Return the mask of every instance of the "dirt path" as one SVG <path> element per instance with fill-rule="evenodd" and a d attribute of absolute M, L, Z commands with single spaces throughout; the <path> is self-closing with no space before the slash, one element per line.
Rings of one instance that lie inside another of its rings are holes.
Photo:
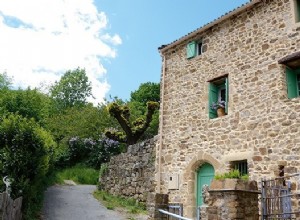
<path fill-rule="evenodd" d="M 118 212 L 107 209 L 102 205 L 94 198 L 92 194 L 96 187 L 97 186 L 86 185 L 66 186 L 68 185 L 51 186 L 45 193 L 45 197 L 43 209 L 43 220 L 124 220 L 129 219 L 125 216 L 124 216 Z"/>

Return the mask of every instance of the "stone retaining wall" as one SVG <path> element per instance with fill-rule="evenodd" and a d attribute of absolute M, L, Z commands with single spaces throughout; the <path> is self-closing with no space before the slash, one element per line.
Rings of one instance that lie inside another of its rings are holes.
<path fill-rule="evenodd" d="M 15 199 L 17 200 L 12 200 L 8 195 L 7 193 L 0 193 L 0 220 L 21 220 L 22 218 L 21 208 L 22 206 L 22 197 Z"/>
<path fill-rule="evenodd" d="M 154 192 L 155 187 L 154 183 L 155 167 L 155 149 L 158 137 L 154 138 L 128 147 L 127 152 L 116 156 L 112 157 L 110 162 L 108 163 L 108 167 L 105 173 L 100 178 L 100 184 L 102 189 L 112 194 L 121 196 L 134 198 L 140 202 L 147 202 L 147 198 L 149 194 Z"/>

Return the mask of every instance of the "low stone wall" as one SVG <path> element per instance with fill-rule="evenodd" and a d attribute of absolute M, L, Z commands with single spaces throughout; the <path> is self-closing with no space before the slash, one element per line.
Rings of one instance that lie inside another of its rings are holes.
<path fill-rule="evenodd" d="M 16 200 L 12 200 L 8 195 L 7 193 L 0 193 L 0 220 L 21 220 L 22 218 L 21 208 L 22 206 L 22 197 L 17 198 Z"/>
<path fill-rule="evenodd" d="M 158 137 L 156 137 L 134 145 L 129 146 L 127 152 L 116 156 L 112 157 L 108 164 L 108 168 L 100 178 L 100 185 L 103 190 L 107 191 L 112 194 L 126 197 L 130 197 L 135 199 L 141 202 L 147 203 L 147 199 L 150 193 L 154 193 L 155 188 L 154 184 L 155 168 L 155 149 Z"/>
<path fill-rule="evenodd" d="M 205 204 L 201 207 L 201 219 L 204 220 L 218 219 L 223 220 L 259 220 L 258 196 L 257 185 L 256 181 L 246 182 L 234 179 L 228 179 L 223 181 L 213 180 L 208 194 L 203 191 Z"/>

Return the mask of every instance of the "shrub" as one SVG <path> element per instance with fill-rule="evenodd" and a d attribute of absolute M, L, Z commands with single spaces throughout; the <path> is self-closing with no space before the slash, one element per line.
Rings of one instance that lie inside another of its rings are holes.
<path fill-rule="evenodd" d="M 217 180 L 230 179 L 237 179 L 248 180 L 249 178 L 249 176 L 247 175 L 241 175 L 239 171 L 240 170 L 232 170 L 226 173 L 220 174 L 216 174 L 214 178 Z"/>
<path fill-rule="evenodd" d="M 91 138 L 80 139 L 79 137 L 74 137 L 69 140 L 68 149 L 64 154 L 61 154 L 61 159 L 58 161 L 60 165 L 64 165 L 63 161 L 70 166 L 72 166 L 78 163 L 84 163 L 89 166 L 98 169 L 102 163 L 105 163 L 109 161 L 111 156 L 115 155 L 121 152 L 121 148 L 119 146 L 119 142 L 111 140 L 107 138 L 101 138 L 97 140 L 94 140 Z"/>
<path fill-rule="evenodd" d="M 36 202 L 41 195 L 41 191 L 43 187 L 43 181 L 51 165 L 55 148 L 55 143 L 52 138 L 51 135 L 42 128 L 32 119 L 27 119 L 15 114 L 10 114 L 3 118 L 0 124 L 0 159 L 1 163 L 0 170 L 2 177 L 7 176 L 12 180 L 11 189 L 12 190 L 11 195 L 13 199 L 23 195 L 23 209 L 25 209 L 25 217 L 26 215 L 26 210 L 32 210 L 32 203 Z"/>

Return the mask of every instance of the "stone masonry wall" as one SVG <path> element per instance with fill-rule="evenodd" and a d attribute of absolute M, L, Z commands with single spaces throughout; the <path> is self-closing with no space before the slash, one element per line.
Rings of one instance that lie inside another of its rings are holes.
<path fill-rule="evenodd" d="M 154 183 L 155 161 L 155 150 L 157 141 L 157 137 L 134 145 L 129 146 L 127 152 L 116 156 L 112 157 L 108 164 L 108 168 L 106 172 L 102 176 L 100 180 L 101 187 L 112 194 L 121 196 L 134 198 L 140 202 L 147 202 L 147 198 L 149 194 L 154 192 L 155 187 Z"/>
<path fill-rule="evenodd" d="M 162 137 L 161 154 L 157 153 L 157 158 L 161 155 L 161 188 L 156 190 L 164 194 L 168 194 L 170 202 L 184 204 L 184 216 L 194 218 L 196 214 L 196 186 L 195 175 L 198 168 L 205 162 L 212 164 L 217 174 L 229 169 L 231 161 L 247 159 L 250 179 L 259 181 L 263 177 L 273 177 L 278 171 L 278 166 L 283 165 L 286 174 L 300 171 L 300 98 L 288 99 L 287 92 L 285 66 L 278 64 L 278 60 L 300 49 L 300 24 L 295 22 L 292 6 L 292 0 L 265 0 L 242 12 L 235 15 L 199 34 L 167 50 L 162 53 L 165 63 L 162 79 L 162 89 L 163 111 L 161 111 L 162 122 Z M 228 115 L 219 118 L 209 119 L 208 92 L 209 80 L 228 74 L 229 88 Z M 190 41 L 202 39 L 204 46 L 204 53 L 191 59 L 186 59 L 186 46 Z M 179 174 L 179 189 L 168 190 L 170 174 Z"/>

